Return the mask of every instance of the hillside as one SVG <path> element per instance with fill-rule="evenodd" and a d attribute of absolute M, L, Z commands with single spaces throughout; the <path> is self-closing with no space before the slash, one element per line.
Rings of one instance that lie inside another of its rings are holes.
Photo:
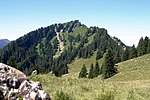
<path fill-rule="evenodd" d="M 7 39 L 0 39 L 0 49 L 1 49 L 10 43 L 11 42 Z"/>
<path fill-rule="evenodd" d="M 77 20 L 73 21 L 72 21 L 64 23 L 53 24 L 49 26 L 46 27 L 42 27 L 34 31 L 32 31 L 14 41 L 7 46 L 2 51 L 0 56 L 1 60 L 1 62 L 6 64 L 13 58 L 14 64 L 15 62 L 18 67 L 18 69 L 22 71 L 28 75 L 35 69 L 39 69 L 40 74 L 41 73 L 47 73 L 51 71 L 57 76 L 60 76 L 68 73 L 68 67 L 67 65 L 72 63 L 76 59 L 90 59 L 94 54 L 95 58 L 94 59 L 95 61 L 101 59 L 103 55 L 108 48 L 111 48 L 115 54 L 119 54 L 120 57 L 123 52 L 123 49 L 127 47 L 120 40 L 116 38 L 112 38 L 108 33 L 108 32 L 105 28 L 93 27 L 88 27 Z"/>
<path fill-rule="evenodd" d="M 149 54 L 136 58 L 132 59 L 116 64 L 119 66 L 117 66 L 119 73 L 115 75 L 115 76 L 108 80 L 111 81 L 127 81 L 142 80 L 149 80 L 150 78 L 150 54 Z"/>
<path fill-rule="evenodd" d="M 71 75 L 64 76 L 60 78 L 58 78 L 50 74 L 48 74 L 33 76 L 30 78 L 33 80 L 42 82 L 44 85 L 44 89 L 49 92 L 49 93 L 52 97 L 53 100 L 57 100 L 59 97 L 63 96 L 69 98 L 69 100 L 148 100 L 150 99 L 149 90 L 150 86 L 149 63 L 150 55 L 148 54 L 134 59 L 119 63 L 118 65 L 119 73 L 112 77 L 106 80 L 102 80 L 100 76 L 96 78 L 92 79 L 80 79 L 74 74 L 80 71 L 79 69 L 77 70 L 70 68 L 70 73 Z M 83 59 L 80 59 L 73 63 L 79 63 L 80 61 L 81 60 L 85 62 Z M 82 65 L 77 65 L 80 66 Z"/>
<path fill-rule="evenodd" d="M 17 68 L 22 71 L 27 75 L 30 75 L 35 68 L 41 74 L 29 77 L 32 81 L 40 81 L 44 86 L 44 90 L 46 90 L 54 100 L 59 100 L 58 98 L 62 96 L 68 100 L 121 100 L 145 100 L 150 99 L 150 97 L 148 93 L 150 85 L 149 65 L 150 55 L 146 54 L 150 52 L 150 39 L 147 37 L 140 39 L 137 49 L 135 46 L 129 47 L 122 43 L 120 39 L 110 36 L 105 28 L 93 27 L 88 27 L 77 20 L 68 22 L 55 24 L 46 27 L 42 27 L 36 30 L 30 32 L 7 45 L 0 53 L 0 59 L 2 63 L 9 64 L 14 64 L 11 66 Z M 96 61 L 101 65 L 103 61 L 102 57 L 105 52 L 109 47 L 113 51 L 115 63 L 122 61 L 125 61 L 115 65 L 118 69 L 118 73 L 109 79 L 103 80 L 100 75 L 93 79 L 79 79 L 78 75 L 84 63 L 88 70 L 88 72 L 92 63 L 95 65 Z M 134 58 L 138 56 L 142 57 Z"/>
<path fill-rule="evenodd" d="M 150 54 L 148 54 L 132 59 L 116 64 L 117 70 L 118 68 L 118 73 L 114 76 L 107 80 L 110 81 L 126 81 L 143 80 L 149 80 L 150 78 Z M 83 64 L 85 64 L 88 70 L 89 70 L 91 63 L 95 64 L 96 62 L 95 57 L 95 53 L 91 58 L 85 59 L 76 59 L 75 61 L 68 65 L 69 67 L 69 73 L 70 71 L 69 75 L 74 77 L 78 77 L 78 75 L 81 69 Z M 102 59 L 101 59 L 99 60 L 98 61 L 101 66 L 102 62 Z"/>

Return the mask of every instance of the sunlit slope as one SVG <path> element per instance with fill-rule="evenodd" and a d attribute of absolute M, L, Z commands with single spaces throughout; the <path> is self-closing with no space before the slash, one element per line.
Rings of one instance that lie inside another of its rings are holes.
<path fill-rule="evenodd" d="M 115 81 L 125 81 L 140 80 L 150 80 L 150 54 L 148 54 L 137 58 L 128 60 L 124 62 L 122 62 L 118 64 L 117 65 L 117 66 L 119 73 L 114 76 L 108 80 Z"/>
<path fill-rule="evenodd" d="M 53 100 L 150 100 L 150 94 L 149 96 L 150 86 L 150 81 L 123 81 L 116 81 L 110 82 L 101 80 L 101 78 L 99 77 L 92 79 L 82 79 L 66 76 L 68 77 L 63 77 L 59 78 L 51 75 L 52 74 L 46 74 L 44 75 L 39 75 L 31 77 L 30 79 L 36 81 L 40 81 L 43 85 L 44 90 L 46 90 L 50 95 L 52 99 Z M 60 98 L 65 97 L 69 99 L 60 99 Z M 65 94 L 57 94 L 61 92 L 61 91 Z M 59 99 L 57 99 L 58 97 Z"/>
<path fill-rule="evenodd" d="M 53 100 L 61 100 L 57 98 L 63 96 L 70 99 L 66 99 L 68 100 L 107 100 L 103 98 L 112 98 L 108 100 L 150 100 L 150 94 L 149 96 L 150 86 L 150 59 L 150 55 L 146 55 L 133 59 L 123 62 L 119 63 L 117 67 L 119 72 L 114 76 L 106 80 L 102 80 L 101 76 L 97 77 L 93 79 L 80 79 L 78 78 L 78 74 L 82 66 L 82 63 L 86 65 L 88 70 L 89 70 L 90 64 L 96 62 L 95 59 L 95 53 L 91 58 L 87 59 L 77 59 L 69 65 L 69 74 L 59 78 L 54 76 L 50 74 L 39 75 L 33 76 L 29 79 L 36 81 L 40 81 L 43 84 L 44 88 L 50 95 L 52 99 Z M 101 64 L 102 61 L 100 59 L 99 63 Z M 62 92 L 65 94 L 60 94 L 58 93 Z"/>
<path fill-rule="evenodd" d="M 93 54 L 94 55 L 89 58 L 85 59 L 82 58 L 78 59 L 78 58 L 74 60 L 71 64 L 68 64 L 69 68 L 69 74 L 67 75 L 71 75 L 69 77 L 71 76 L 76 77 L 78 77 L 79 73 L 80 72 L 82 67 L 83 67 L 83 65 L 84 63 L 86 67 L 89 72 L 89 70 L 92 63 L 93 63 L 95 67 L 96 59 L 96 52 Z M 101 58 L 100 60 L 98 60 L 99 65 L 101 66 L 102 60 Z"/>

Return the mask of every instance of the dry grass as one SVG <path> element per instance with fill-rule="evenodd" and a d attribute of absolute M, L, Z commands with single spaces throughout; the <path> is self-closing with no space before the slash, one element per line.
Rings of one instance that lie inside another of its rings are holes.
<path fill-rule="evenodd" d="M 72 77 L 78 77 L 78 75 L 80 71 L 83 66 L 84 63 L 88 71 L 90 68 L 91 63 L 93 63 L 95 67 L 96 59 L 96 52 L 92 55 L 94 56 L 90 56 L 92 57 L 86 59 L 80 58 L 81 59 L 76 58 L 76 60 L 72 62 L 72 63 L 68 65 L 69 67 L 69 77 L 72 76 L 70 77 L 74 76 Z M 99 64 L 100 66 L 102 62 L 102 60 L 98 60 Z"/>
<path fill-rule="evenodd" d="M 150 78 L 150 73 L 149 75 L 150 71 L 150 54 L 149 54 L 133 59 L 123 62 L 122 62 L 118 64 L 118 69 L 119 73 L 110 79 L 110 81 L 127 81 L 142 80 L 149 80 Z"/>
<path fill-rule="evenodd" d="M 138 58 L 126 61 L 118 64 L 118 67 L 119 73 L 114 76 L 111 78 L 106 80 L 102 80 L 100 76 L 96 78 L 92 79 L 81 79 L 77 78 L 79 72 L 81 68 L 83 63 L 85 63 L 88 68 L 91 63 L 95 62 L 95 60 L 94 59 L 95 55 L 89 59 L 79 59 L 74 62 L 70 65 L 69 74 L 64 76 L 60 78 L 58 78 L 50 74 L 33 76 L 30 78 L 35 81 L 40 81 L 43 85 L 45 90 L 49 93 L 52 98 L 52 100 L 150 100 L 150 94 L 149 96 L 150 88 L 150 63 L 149 58 L 150 60 L 150 55 L 146 55 Z M 67 99 L 57 98 L 61 95 L 63 96 L 61 97 L 66 97 Z"/>
<path fill-rule="evenodd" d="M 150 94 L 149 96 L 150 86 L 150 80 L 144 81 L 122 81 L 110 82 L 104 81 L 99 77 L 98 77 L 94 79 L 81 79 L 70 77 L 66 77 L 58 78 L 49 74 L 45 75 L 40 75 L 31 77 L 32 80 L 36 81 L 40 81 L 43 85 L 45 90 L 49 93 L 52 98 L 52 100 L 56 100 L 58 90 L 59 91 L 61 91 L 66 94 L 70 96 L 72 99 L 77 100 L 109 100 L 107 99 L 101 99 L 104 98 L 109 98 L 110 96 L 115 99 L 111 99 L 113 100 L 150 100 Z"/>

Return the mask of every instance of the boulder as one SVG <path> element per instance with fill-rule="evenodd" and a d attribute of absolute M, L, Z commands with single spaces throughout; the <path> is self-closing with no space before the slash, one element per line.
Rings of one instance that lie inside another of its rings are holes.
<path fill-rule="evenodd" d="M 37 75 L 39 73 L 37 72 L 39 71 L 35 70 L 33 71 L 32 71 L 31 75 Z"/>
<path fill-rule="evenodd" d="M 0 63 L 0 100 L 19 100 L 17 99 L 22 98 L 24 100 L 51 100 L 51 99 L 48 93 L 47 93 L 43 90 L 42 85 L 40 82 L 36 82 L 28 80 L 26 75 L 22 72 L 12 67 L 2 63 Z"/>

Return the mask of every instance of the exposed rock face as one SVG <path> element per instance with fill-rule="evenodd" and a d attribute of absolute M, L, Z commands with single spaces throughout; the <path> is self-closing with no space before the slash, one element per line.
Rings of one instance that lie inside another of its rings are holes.
<path fill-rule="evenodd" d="M 42 84 L 38 82 L 29 81 L 26 76 L 25 74 L 18 70 L 7 65 L 0 63 L 0 100 L 17 100 L 21 99 L 26 100 L 51 100 L 49 94 L 42 90 Z"/>

